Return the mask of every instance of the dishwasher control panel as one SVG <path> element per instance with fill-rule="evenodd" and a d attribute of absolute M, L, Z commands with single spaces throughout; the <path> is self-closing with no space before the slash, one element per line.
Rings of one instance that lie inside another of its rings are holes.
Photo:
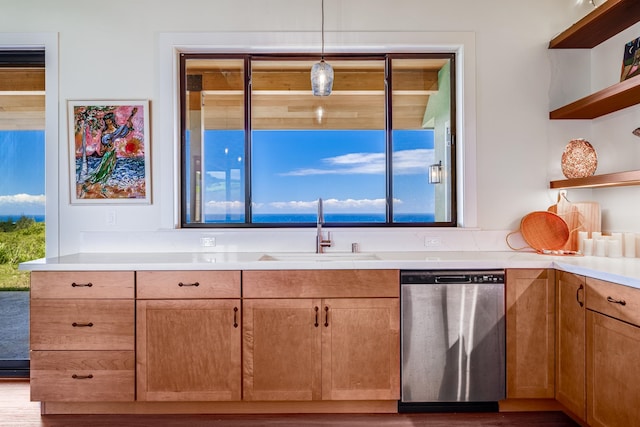
<path fill-rule="evenodd" d="M 505 283 L 505 274 L 504 270 L 476 270 L 472 271 L 440 270 L 403 270 L 401 273 L 401 284 L 443 284 L 486 283 L 501 284 Z"/>

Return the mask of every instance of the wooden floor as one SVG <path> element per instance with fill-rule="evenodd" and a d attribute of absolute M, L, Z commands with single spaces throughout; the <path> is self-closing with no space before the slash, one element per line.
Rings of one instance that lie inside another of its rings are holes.
<path fill-rule="evenodd" d="M 539 427 L 573 427 L 578 426 L 570 418 L 559 412 L 515 412 L 468 414 L 428 414 L 350 415 L 261 415 L 257 416 L 237 415 L 224 416 L 216 415 L 111 415 L 107 416 L 103 415 L 55 415 L 41 416 L 39 403 L 29 401 L 29 381 L 0 380 L 0 427 L 104 427 L 108 426 L 127 427 L 159 426 L 164 427 L 222 427 L 260 426 L 267 427 L 296 427 L 300 426 L 321 427 L 423 427 L 476 427 L 480 426 L 503 427 L 516 426 Z"/>

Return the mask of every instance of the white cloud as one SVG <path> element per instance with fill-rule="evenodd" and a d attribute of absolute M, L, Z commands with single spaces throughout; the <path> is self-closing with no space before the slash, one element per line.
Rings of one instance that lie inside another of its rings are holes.
<path fill-rule="evenodd" d="M 325 168 L 318 168 L 298 169 L 281 174 L 285 176 L 309 176 L 313 175 L 346 174 L 350 175 L 357 174 L 383 174 L 386 168 L 385 157 L 385 153 L 351 153 L 344 155 L 322 159 L 322 162 L 328 166 Z M 426 173 L 428 166 L 434 162 L 434 151 L 431 149 L 416 149 L 412 150 L 406 150 L 396 151 L 393 156 L 393 168 L 394 174 L 399 175 Z"/>
<path fill-rule="evenodd" d="M 386 201 L 384 198 L 376 199 L 347 199 L 341 200 L 332 198 L 330 199 L 323 199 L 323 206 L 327 209 L 333 212 L 374 212 L 386 209 Z M 307 213 L 316 212 L 317 208 L 317 200 L 310 201 L 295 201 L 273 202 L 258 207 L 264 208 L 264 212 L 288 212 Z M 258 206 L 253 205 L 255 210 Z M 396 203 L 401 203 L 400 201 L 396 200 Z"/>
<path fill-rule="evenodd" d="M 244 213 L 244 203 L 240 201 L 210 201 L 206 203 L 205 210 L 207 214 L 226 213 Z"/>
<path fill-rule="evenodd" d="M 7 195 L 0 196 L 0 214 L 7 215 L 34 214 L 44 214 L 45 202 L 46 199 L 44 195 L 32 195 L 21 193 L 23 194 Z"/>

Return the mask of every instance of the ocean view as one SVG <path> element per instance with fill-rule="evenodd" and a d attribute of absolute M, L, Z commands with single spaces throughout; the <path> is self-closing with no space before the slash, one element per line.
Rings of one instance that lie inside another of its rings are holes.
<path fill-rule="evenodd" d="M 297 223 L 315 223 L 317 219 L 317 213 L 292 213 L 288 214 L 255 214 L 253 218 L 253 223 L 258 224 L 274 224 Z M 385 223 L 385 215 L 382 213 L 345 214 L 329 213 L 324 212 L 325 223 L 329 224 L 334 223 L 338 224 L 351 223 Z M 395 214 L 394 222 L 399 223 L 423 223 L 434 222 L 436 216 L 432 213 L 427 213 L 423 214 L 415 213 L 410 214 Z M 228 216 L 216 214 L 217 215 L 206 215 L 205 223 L 232 222 L 244 222 L 243 216 Z"/>
<path fill-rule="evenodd" d="M 37 222 L 44 222 L 45 220 L 45 215 L 35 215 L 21 214 L 18 214 L 14 215 L 0 215 L 0 222 L 15 221 L 16 221 L 21 217 L 25 217 L 34 219 Z"/>

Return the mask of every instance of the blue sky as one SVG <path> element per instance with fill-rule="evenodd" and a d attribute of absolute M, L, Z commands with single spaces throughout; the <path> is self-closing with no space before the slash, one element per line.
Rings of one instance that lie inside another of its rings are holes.
<path fill-rule="evenodd" d="M 44 215 L 45 201 L 45 169 L 44 146 L 44 131 L 0 131 L 0 215 Z"/>
<path fill-rule="evenodd" d="M 315 213 L 317 198 L 324 198 L 326 212 L 369 213 L 385 213 L 385 135 L 384 131 L 253 131 L 252 173 L 253 213 Z M 433 212 L 433 188 L 427 184 L 427 166 L 434 163 L 433 144 L 433 131 L 397 131 L 394 135 L 394 182 L 395 210 L 403 212 Z M 205 155 L 207 213 L 242 209 L 242 184 L 239 180 L 244 166 L 244 143 L 242 131 L 208 131 L 206 136 Z M 230 196 L 225 191 L 224 176 L 229 165 L 236 169 L 230 174 L 236 185 Z"/>

